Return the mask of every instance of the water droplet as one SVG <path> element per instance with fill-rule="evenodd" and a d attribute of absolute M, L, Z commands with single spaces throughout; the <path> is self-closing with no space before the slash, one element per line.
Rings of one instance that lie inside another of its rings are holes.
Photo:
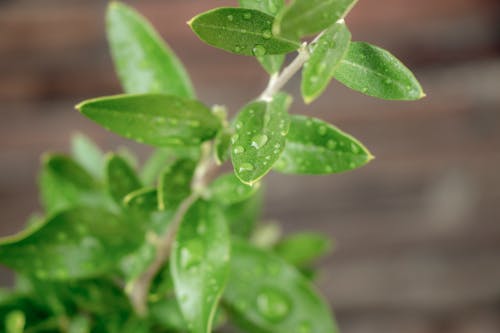
<path fill-rule="evenodd" d="M 206 225 L 204 221 L 200 221 L 197 227 L 197 232 L 199 235 L 203 235 L 206 231 Z"/>
<path fill-rule="evenodd" d="M 239 172 L 251 171 L 254 170 L 254 166 L 252 164 L 248 163 L 242 163 L 239 168 Z"/>
<path fill-rule="evenodd" d="M 269 320 L 277 322 L 282 321 L 290 312 L 290 303 L 286 296 L 280 291 L 272 289 L 266 289 L 259 293 L 257 297 L 257 308 L 260 314 Z"/>
<path fill-rule="evenodd" d="M 311 124 L 313 124 L 311 120 L 307 120 L 306 122 L 306 126 L 309 127 L 313 125 Z"/>
<path fill-rule="evenodd" d="M 267 135 L 263 134 L 258 134 L 260 135 L 256 135 L 252 140 L 251 146 L 257 149 L 259 149 L 263 147 L 268 141 L 268 139 Z"/>
<path fill-rule="evenodd" d="M 231 139 L 231 143 L 233 144 L 239 139 L 239 135 L 238 134 L 234 134 L 236 135 L 233 135 Z"/>
<path fill-rule="evenodd" d="M 238 53 L 242 51 L 242 48 L 239 46 L 235 46 L 233 50 L 234 50 L 234 52 Z"/>
<path fill-rule="evenodd" d="M 327 127 L 325 126 L 320 126 L 318 130 L 318 134 L 322 136 L 324 136 L 327 132 Z"/>
<path fill-rule="evenodd" d="M 363 87 L 365 88 L 362 88 L 362 92 L 364 93 L 368 92 L 368 88 L 367 87 Z"/>
<path fill-rule="evenodd" d="M 337 144 L 338 143 L 333 140 L 329 140 L 327 143 L 327 147 L 330 149 L 335 149 L 337 145 Z"/>
<path fill-rule="evenodd" d="M 162 117 L 156 117 L 155 120 L 154 120 L 157 125 L 164 125 L 166 123 L 166 119 Z"/>
<path fill-rule="evenodd" d="M 66 233 L 64 232 L 58 232 L 57 234 L 57 238 L 59 241 L 63 241 L 67 239 L 68 237 Z"/>
<path fill-rule="evenodd" d="M 193 120 L 189 121 L 189 124 L 190 126 L 195 128 L 200 126 L 200 122 L 196 120 Z"/>
<path fill-rule="evenodd" d="M 350 164 L 349 162 L 349 167 L 350 169 L 354 169 L 356 166 L 357 165 L 353 162 L 351 162 Z"/>
<path fill-rule="evenodd" d="M 272 37 L 272 33 L 271 30 L 265 30 L 263 33 L 263 38 L 266 39 L 270 39 Z"/>
<path fill-rule="evenodd" d="M 237 122 L 236 125 L 236 129 L 241 129 L 242 125 L 242 123 L 241 122 Z"/>
<path fill-rule="evenodd" d="M 245 151 L 244 147 L 240 146 L 236 146 L 235 148 L 234 146 L 233 153 L 236 154 L 240 154 L 244 152 Z"/>
<path fill-rule="evenodd" d="M 352 143 L 351 144 L 351 151 L 355 154 L 359 152 L 359 148 L 356 144 Z"/>
<path fill-rule="evenodd" d="M 228 15 L 227 17 L 228 21 L 233 21 L 234 19 L 233 15 Z"/>
<path fill-rule="evenodd" d="M 260 45 L 256 45 L 252 50 L 252 51 L 255 56 L 264 56 L 267 52 L 266 48 L 264 46 Z"/>
<path fill-rule="evenodd" d="M 252 18 L 252 14 L 249 12 L 245 13 L 244 12 L 243 17 L 244 19 L 248 20 Z"/>
<path fill-rule="evenodd" d="M 203 258 L 204 247 L 201 241 L 196 239 L 192 239 L 194 240 L 189 241 L 185 246 L 181 248 L 180 259 L 180 264 L 184 269 L 188 269 L 198 265 L 202 262 Z"/>
<path fill-rule="evenodd" d="M 311 324 L 307 321 L 302 321 L 299 327 L 299 333 L 310 333 L 312 330 Z"/>

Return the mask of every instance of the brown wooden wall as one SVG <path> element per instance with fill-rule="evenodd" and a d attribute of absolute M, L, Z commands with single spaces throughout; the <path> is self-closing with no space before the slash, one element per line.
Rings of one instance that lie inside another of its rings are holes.
<path fill-rule="evenodd" d="M 361 139 L 378 158 L 368 166 L 352 173 L 325 177 L 288 177 L 273 174 L 268 181 L 266 217 L 282 221 L 286 231 L 316 229 L 336 237 L 337 252 L 321 263 L 323 268 L 319 285 L 333 303 L 343 333 L 500 333 L 500 3 L 495 0 L 363 0 L 348 19 L 355 39 L 369 41 L 389 49 L 415 70 L 429 97 L 423 101 L 408 103 L 378 101 L 352 92 L 337 84 L 332 85 L 321 99 L 306 109 L 298 97 L 299 77 L 287 86 L 297 96 L 293 111 L 316 116 L 332 122 Z M 69 136 L 76 131 L 84 132 L 110 150 L 125 142 L 78 115 L 71 107 L 86 98 L 120 92 L 106 48 L 103 20 L 105 1 L 77 0 L 0 0 L 0 235 L 7 235 L 19 230 L 29 214 L 37 209 L 36 176 L 40 154 L 47 150 L 67 150 Z M 148 16 L 186 64 L 201 98 L 208 103 L 225 103 L 233 110 L 259 93 L 266 85 L 266 77 L 252 59 L 230 55 L 201 44 L 184 23 L 198 12 L 215 6 L 230 5 L 237 1 L 211 0 L 142 0 L 130 2 Z M 8 283 L 8 272 L 0 269 L 0 283 Z"/>

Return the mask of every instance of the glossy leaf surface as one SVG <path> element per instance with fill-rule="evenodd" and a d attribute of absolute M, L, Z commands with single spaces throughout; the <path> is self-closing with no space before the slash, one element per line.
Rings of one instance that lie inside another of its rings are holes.
<path fill-rule="evenodd" d="M 229 173 L 221 176 L 212 182 L 208 190 L 210 194 L 210 199 L 215 201 L 223 205 L 229 205 L 244 201 L 246 200 L 256 193 L 260 187 L 258 183 L 252 186 L 242 183 L 233 173 Z"/>
<path fill-rule="evenodd" d="M 91 277 L 110 271 L 115 268 L 120 258 L 138 247 L 143 238 L 141 230 L 141 224 L 127 216 L 119 216 L 102 209 L 75 208 L 55 215 L 45 223 L 15 236 L 0 239 L 0 262 L 21 273 L 32 274 L 41 279 L 65 279 Z"/>
<path fill-rule="evenodd" d="M 229 268 L 230 246 L 229 232 L 221 211 L 216 205 L 202 201 L 198 201 L 191 208 L 185 216 L 178 232 L 171 256 L 171 270 L 176 294 L 181 310 L 186 321 L 190 332 L 197 333 L 210 333 L 217 304 L 226 283 Z"/>
<path fill-rule="evenodd" d="M 218 164 L 221 164 L 226 161 L 230 158 L 230 150 L 231 144 L 232 130 L 229 128 L 225 128 L 219 132 L 215 138 L 214 147 L 215 159 Z"/>
<path fill-rule="evenodd" d="M 159 35 L 149 23 L 149 22 L 130 7 L 117 2 L 112 2 L 109 6 L 107 14 L 107 24 L 108 38 L 116 69 L 120 77 L 124 90 L 128 93 L 159 93 L 175 95 L 183 97 L 194 97 L 192 85 L 186 71 L 171 49 L 164 43 Z"/>
<path fill-rule="evenodd" d="M 290 6 L 284 8 L 277 17 L 273 27 L 273 34 L 285 36 L 292 38 L 297 38 L 321 32 L 323 30 L 328 28 L 347 15 L 358 0 L 294 0 Z"/>
<path fill-rule="evenodd" d="M 256 224 L 258 223 L 262 213 L 262 204 L 263 198 L 262 191 L 259 190 L 249 198 L 243 201 L 235 203 L 231 205 L 223 207 L 223 213 L 232 234 L 241 237 L 250 237 L 255 228 Z"/>
<path fill-rule="evenodd" d="M 177 161 L 166 169 L 161 176 L 159 185 L 158 196 L 159 208 L 162 210 L 176 208 L 191 192 L 191 181 L 196 168 L 196 162 L 190 159 L 182 159 Z"/>
<path fill-rule="evenodd" d="M 411 71 L 395 57 L 387 51 L 375 46 L 362 42 L 352 42 L 347 53 L 334 72 L 334 77 L 343 84 L 352 89 L 367 95 L 383 99 L 392 100 L 416 100 L 424 97 L 425 95 L 419 83 Z"/>
<path fill-rule="evenodd" d="M 373 157 L 367 149 L 357 140 L 332 125 L 318 119 L 297 115 L 292 117 L 290 128 L 287 138 L 287 145 L 279 160 L 275 165 L 276 170 L 284 173 L 307 174 L 325 174 L 338 173 L 358 168 L 369 162 Z"/>
<path fill-rule="evenodd" d="M 289 263 L 295 266 L 302 266 L 308 264 L 331 251 L 332 247 L 332 242 L 329 238 L 322 234 L 309 232 L 304 232 L 291 235 L 281 240 L 274 248 L 275 252 L 281 257 Z"/>
<path fill-rule="evenodd" d="M 117 203 L 122 204 L 124 197 L 131 192 L 140 189 L 142 185 L 136 173 L 130 165 L 120 156 L 112 154 L 108 157 L 106 167 L 106 173 L 107 187 L 110 194 Z"/>
<path fill-rule="evenodd" d="M 334 71 L 348 50 L 351 38 L 351 34 L 344 23 L 337 23 L 325 31 L 312 48 L 313 48 L 310 58 L 305 64 L 302 73 L 302 82 L 301 87 L 302 95 L 306 103 L 309 103 L 321 95 L 331 81 Z"/>
<path fill-rule="evenodd" d="M 73 157 L 77 163 L 83 167 L 87 172 L 97 179 L 103 179 L 104 161 L 104 154 L 102 151 L 91 139 L 84 135 L 78 133 L 72 137 L 71 145 L 71 149 Z"/>
<path fill-rule="evenodd" d="M 274 17 L 257 10 L 240 8 L 217 8 L 194 17 L 189 23 L 191 27 L 201 40 L 210 45 L 236 54 L 250 56 L 260 56 L 276 54 L 283 54 L 291 52 L 299 48 L 300 44 L 298 42 L 273 35 L 272 28 Z"/>
<path fill-rule="evenodd" d="M 329 308 L 306 279 L 301 274 L 278 257 L 267 252 L 256 248 L 242 241 L 233 240 L 230 276 L 224 295 L 224 301 L 229 305 L 236 320 L 246 331 L 269 333 L 307 332 L 314 333 L 330 333 L 337 332 L 336 326 L 332 320 Z"/>
<path fill-rule="evenodd" d="M 158 202 L 158 192 L 156 188 L 142 188 L 132 192 L 126 195 L 123 200 L 124 205 L 130 208 L 134 208 L 142 210 L 148 212 L 156 211 L 159 207 Z"/>
<path fill-rule="evenodd" d="M 292 99 L 288 95 L 280 93 L 276 95 L 271 102 L 260 101 L 251 103 L 244 107 L 237 117 L 235 122 L 236 132 L 232 139 L 232 146 L 231 157 L 235 172 L 238 178 L 243 182 L 249 184 L 255 183 L 267 173 L 278 159 L 284 149 L 286 141 L 286 136 L 289 130 L 290 118 L 287 111 Z"/>
<path fill-rule="evenodd" d="M 145 95 L 122 95 L 100 98 L 84 102 L 77 106 L 80 112 L 109 130 L 130 139 L 155 146 L 184 146 L 197 145 L 204 141 L 214 137 L 220 125 L 219 119 L 212 114 L 210 110 L 200 102 L 169 95 L 162 95 L 149 94 Z"/>

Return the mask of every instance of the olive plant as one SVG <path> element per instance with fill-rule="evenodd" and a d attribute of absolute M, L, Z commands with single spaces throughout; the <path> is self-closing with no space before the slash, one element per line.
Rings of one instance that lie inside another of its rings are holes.
<path fill-rule="evenodd" d="M 272 170 L 280 173 L 319 175 L 345 172 L 364 166 L 374 157 L 359 141 L 319 118 L 288 113 L 293 98 L 282 89 L 297 72 L 302 71 L 301 89 L 303 101 L 310 103 L 320 96 L 333 79 L 365 95 L 390 100 L 417 100 L 425 95 L 411 72 L 389 52 L 368 43 L 354 41 L 344 19 L 357 0 L 296 0 L 286 4 L 284 0 L 239 0 L 239 7 L 218 8 L 199 14 L 187 23 L 203 42 L 236 55 L 255 57 L 270 76 L 269 83 L 262 93 L 229 118 L 225 106 L 209 106 L 198 100 L 188 74 L 172 50 L 145 19 L 126 5 L 114 2 L 109 5 L 107 13 L 107 34 L 114 63 L 125 94 L 87 100 L 75 107 L 85 116 L 112 132 L 156 149 L 140 169 L 132 154 L 122 151 L 105 155 L 91 140 L 81 135 L 74 136 L 71 155 L 49 154 L 44 156 L 39 182 L 44 213 L 31 219 L 25 231 L 0 240 L 0 262 L 17 273 L 15 288 L 0 292 L 1 330 L 10 333 L 30 332 L 98 332 L 113 333 L 178 332 L 201 333 L 229 331 L 275 333 L 337 333 L 337 326 L 328 305 L 313 285 L 315 259 L 331 250 L 330 240 L 321 234 L 308 232 L 282 236 L 274 225 L 259 224 L 262 178 Z M 231 162 L 234 172 L 222 166 Z M 297 55 L 285 61 L 289 52 Z"/>

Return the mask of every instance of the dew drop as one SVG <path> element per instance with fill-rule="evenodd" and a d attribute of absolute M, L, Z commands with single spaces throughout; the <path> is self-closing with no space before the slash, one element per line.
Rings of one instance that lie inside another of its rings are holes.
<path fill-rule="evenodd" d="M 263 147 L 268 141 L 268 136 L 264 134 L 258 134 L 260 135 L 256 135 L 252 140 L 251 146 L 255 148 L 255 149 L 259 149 Z"/>
<path fill-rule="evenodd" d="M 359 147 L 353 143 L 351 143 L 351 151 L 355 154 L 359 152 Z"/>
<path fill-rule="evenodd" d="M 234 50 L 234 52 L 238 53 L 242 51 L 242 48 L 239 46 L 235 46 L 233 50 Z"/>
<path fill-rule="evenodd" d="M 335 149 L 337 145 L 337 144 L 338 143 L 333 140 L 329 140 L 327 143 L 327 147 L 330 149 Z"/>
<path fill-rule="evenodd" d="M 239 139 L 239 135 L 238 134 L 234 134 L 236 135 L 233 135 L 231 139 L 231 143 L 233 144 Z"/>
<path fill-rule="evenodd" d="M 385 82 L 385 84 L 389 85 L 390 83 L 391 85 L 392 81 L 391 79 L 387 79 L 383 82 Z"/>
<path fill-rule="evenodd" d="M 302 321 L 299 327 L 299 333 L 310 333 L 312 330 L 311 324 L 307 321 Z"/>
<path fill-rule="evenodd" d="M 245 13 L 244 12 L 243 17 L 244 19 L 249 20 L 252 18 L 252 14 L 249 12 Z"/>
<path fill-rule="evenodd" d="M 254 166 L 252 164 L 248 163 L 242 163 L 239 168 L 239 172 L 251 171 L 254 170 Z"/>
<path fill-rule="evenodd" d="M 229 22 L 230 20 L 230 22 L 234 20 L 234 19 L 233 15 L 228 15 L 227 18 Z"/>
<path fill-rule="evenodd" d="M 264 46 L 260 45 L 256 45 L 252 50 L 252 51 L 255 56 L 264 56 L 267 52 L 266 48 Z"/>
<path fill-rule="evenodd" d="M 241 129 L 242 125 L 242 123 L 241 122 L 237 122 L 236 125 L 236 129 Z"/>
<path fill-rule="evenodd" d="M 192 268 L 199 265 L 202 262 L 203 258 L 204 246 L 200 240 L 195 239 L 188 242 L 185 246 L 181 248 L 180 259 L 180 263 L 182 268 L 187 269 Z"/>
<path fill-rule="evenodd" d="M 268 320 L 278 322 L 283 320 L 290 312 L 290 303 L 286 296 L 280 291 L 272 289 L 266 289 L 258 294 L 257 299 L 257 309 L 261 315 L 268 319 Z"/>
<path fill-rule="evenodd" d="M 327 132 L 327 127 L 325 126 L 320 126 L 318 130 L 318 134 L 322 136 L 324 136 Z"/>
<path fill-rule="evenodd" d="M 245 151 L 244 147 L 240 146 L 237 146 L 233 148 L 233 153 L 236 154 L 240 154 L 244 152 Z"/>
<path fill-rule="evenodd" d="M 357 165 L 353 162 L 351 162 L 350 164 L 349 162 L 349 167 L 350 169 L 354 169 L 356 166 Z"/>
<path fill-rule="evenodd" d="M 269 30 L 265 30 L 263 33 L 263 38 L 266 39 L 270 39 L 272 36 L 272 32 Z"/>

